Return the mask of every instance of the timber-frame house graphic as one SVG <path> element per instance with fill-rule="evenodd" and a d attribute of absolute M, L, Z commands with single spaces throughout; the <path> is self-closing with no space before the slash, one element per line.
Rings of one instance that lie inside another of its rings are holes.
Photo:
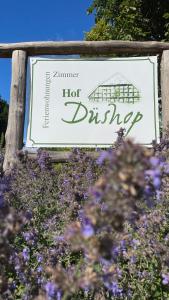
<path fill-rule="evenodd" d="M 133 104 L 139 102 L 141 97 L 140 94 L 139 90 L 125 78 L 120 74 L 118 73 L 113 76 L 101 84 L 93 91 L 92 91 L 88 97 L 91 102 L 101 102 L 116 103 L 114 102 Z"/>

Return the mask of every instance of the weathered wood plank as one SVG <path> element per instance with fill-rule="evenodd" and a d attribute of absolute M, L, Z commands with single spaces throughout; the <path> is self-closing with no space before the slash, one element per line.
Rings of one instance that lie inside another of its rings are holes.
<path fill-rule="evenodd" d="M 12 59 L 12 79 L 11 83 L 10 102 L 9 111 L 8 124 L 6 134 L 6 148 L 3 168 L 6 173 L 10 172 L 10 171 L 14 166 L 17 162 L 17 151 L 21 149 L 23 145 L 24 120 L 25 104 L 25 100 L 26 78 L 26 67 L 27 53 L 21 50 L 17 50 L 13 52 Z"/>
<path fill-rule="evenodd" d="M 169 50 L 169 43 L 164 42 L 148 41 L 143 42 L 135 41 L 130 41 L 110 40 L 108 41 L 73 41 L 57 42 L 53 41 L 39 42 L 28 42 L 5 44 L 0 44 L 0 57 L 9 58 L 12 56 L 12 52 L 16 50 L 22 50 L 26 51 L 29 56 L 37 55 L 41 55 L 74 54 L 102 55 L 117 53 L 126 53 L 132 54 L 130 53 L 137 54 L 135 53 L 144 54 L 151 54 L 162 53 L 163 50 Z"/>
<path fill-rule="evenodd" d="M 70 151 L 46 151 L 49 155 L 52 162 L 58 163 L 67 162 L 71 159 L 70 158 L 72 152 Z M 89 151 L 86 153 L 90 156 L 88 157 L 96 158 L 94 159 L 98 158 L 99 154 L 99 152 L 95 151 Z M 37 157 L 37 153 L 32 153 L 28 152 L 28 157 L 31 159 L 35 160 Z"/>
<path fill-rule="evenodd" d="M 161 87 L 162 105 L 162 115 L 163 131 L 163 133 L 169 123 L 169 50 L 165 50 L 167 51 L 163 51 L 161 63 Z"/>

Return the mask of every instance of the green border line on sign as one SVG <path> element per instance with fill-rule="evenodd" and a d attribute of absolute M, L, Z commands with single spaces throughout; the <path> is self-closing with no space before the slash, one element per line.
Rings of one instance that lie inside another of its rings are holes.
<path fill-rule="evenodd" d="M 30 121 L 29 136 L 29 141 L 32 141 L 32 146 L 35 145 L 41 147 L 41 145 L 46 146 L 50 145 L 54 147 L 57 146 L 62 146 L 66 147 L 67 145 L 75 147 L 75 143 L 41 143 L 35 142 L 32 138 L 32 120 L 33 102 L 33 98 L 34 78 L 33 79 L 34 71 L 34 67 L 38 61 L 46 61 L 50 62 L 57 61 L 114 61 L 130 61 L 128 60 L 135 61 L 140 61 L 138 60 L 144 61 L 149 60 L 152 65 L 153 63 L 153 84 L 154 104 L 154 110 L 155 138 L 156 142 L 158 139 L 157 133 L 156 114 L 156 95 L 155 90 L 157 82 L 156 80 L 156 76 L 155 63 L 151 61 L 150 57 L 144 58 L 139 57 L 141 58 L 134 59 L 136 58 L 127 58 L 129 59 L 124 58 L 118 59 L 119 58 L 107 59 L 103 58 L 91 59 L 64 59 L 52 59 L 40 58 L 42 59 L 35 58 L 35 62 L 31 64 L 31 87 L 30 108 L 30 113 L 29 115 Z M 98 147 L 102 146 L 103 147 L 111 146 L 113 144 L 109 144 L 85 143 L 77 143 L 77 147 L 80 146 L 89 146 Z M 151 143 L 147 144 L 146 145 L 151 147 L 152 143 Z M 139 144 L 141 145 L 145 145 L 146 144 Z"/>

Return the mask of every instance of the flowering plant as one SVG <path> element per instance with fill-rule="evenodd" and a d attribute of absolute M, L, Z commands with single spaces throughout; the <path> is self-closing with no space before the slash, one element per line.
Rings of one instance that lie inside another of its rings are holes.
<path fill-rule="evenodd" d="M 4 299 L 41 299 L 49 300 L 56 299 L 131 299 L 136 300 L 153 299 L 157 300 L 169 298 L 168 239 L 169 234 L 168 207 L 168 181 L 169 167 L 167 162 L 169 142 L 166 137 L 159 146 L 154 143 L 153 149 L 147 149 L 135 144 L 129 140 L 123 141 L 123 130 L 120 130 L 116 144 L 111 149 L 101 152 L 97 159 L 92 159 L 84 151 L 74 150 L 69 163 L 52 165 L 48 156 L 45 152 L 40 151 L 36 161 L 29 160 L 26 154 L 19 153 L 21 163 L 12 173 L 10 177 L 5 177 L 1 172 L 0 183 L 0 192 L 2 227 L 3 245 L 10 250 L 3 250 L 4 269 L 2 269 L 3 284 L 1 290 Z M 12 228 L 12 238 L 4 234 L 9 214 L 14 222 L 15 231 Z"/>

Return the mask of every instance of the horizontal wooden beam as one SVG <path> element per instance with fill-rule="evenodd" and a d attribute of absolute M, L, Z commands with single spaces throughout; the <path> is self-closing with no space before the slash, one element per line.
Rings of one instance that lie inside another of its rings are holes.
<path fill-rule="evenodd" d="M 129 41 L 112 40 L 108 41 L 71 41 L 57 42 L 53 41 L 39 42 L 26 42 L 5 44 L 0 44 L 0 58 L 8 58 L 12 57 L 12 52 L 16 50 L 22 50 L 26 51 L 29 56 L 40 55 L 67 55 L 76 54 L 99 55 L 103 55 L 116 53 L 143 54 L 155 54 L 160 53 L 164 50 L 169 50 L 169 43 L 164 42 L 148 41 L 143 42 L 133 41 Z"/>
<path fill-rule="evenodd" d="M 44 151 L 48 153 L 52 162 L 60 163 L 64 162 L 68 162 L 70 159 L 70 157 L 72 153 L 71 151 Z M 91 157 L 95 159 L 99 157 L 100 152 L 92 151 L 87 151 L 86 153 Z M 37 157 L 37 153 L 29 153 L 28 151 L 28 157 L 31 159 L 35 160 Z"/>

